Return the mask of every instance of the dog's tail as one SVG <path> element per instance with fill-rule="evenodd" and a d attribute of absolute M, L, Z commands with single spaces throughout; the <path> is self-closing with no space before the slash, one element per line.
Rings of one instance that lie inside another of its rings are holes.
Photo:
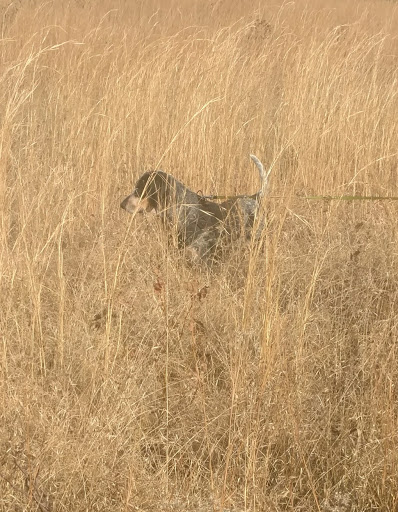
<path fill-rule="evenodd" d="M 271 168 L 267 173 L 265 170 L 263 165 L 259 159 L 254 155 L 250 153 L 250 157 L 255 164 L 259 172 L 260 178 L 260 188 L 257 194 L 256 194 L 259 199 L 262 199 L 264 196 L 268 187 L 268 180 L 271 170 Z"/>

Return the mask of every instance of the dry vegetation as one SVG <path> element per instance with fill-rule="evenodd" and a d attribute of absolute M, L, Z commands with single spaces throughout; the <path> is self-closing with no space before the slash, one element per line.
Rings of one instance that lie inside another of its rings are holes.
<path fill-rule="evenodd" d="M 0 6 L 0 297 L 0 399 L 0 509 L 6 511 L 312 511 L 333 512 L 398 510 L 398 274 L 397 201 L 305 200 L 300 195 L 397 195 L 398 105 L 398 4 L 386 1 L 248 2 L 184 0 L 154 1 L 1 1 Z M 258 186 L 257 174 L 247 155 L 252 152 L 272 167 L 271 196 L 266 205 L 270 222 L 261 253 L 240 247 L 213 273 L 189 268 L 153 218 L 131 218 L 118 205 L 142 171 L 159 167 L 204 193 L 252 193 Z"/>

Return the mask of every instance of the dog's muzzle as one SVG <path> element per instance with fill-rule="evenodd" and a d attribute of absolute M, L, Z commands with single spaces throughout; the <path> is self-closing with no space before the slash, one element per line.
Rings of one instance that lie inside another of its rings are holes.
<path fill-rule="evenodd" d="M 148 207 L 149 207 L 147 198 L 142 199 L 133 193 L 125 198 L 120 205 L 121 208 L 132 214 L 135 213 L 142 213 L 148 211 Z"/>

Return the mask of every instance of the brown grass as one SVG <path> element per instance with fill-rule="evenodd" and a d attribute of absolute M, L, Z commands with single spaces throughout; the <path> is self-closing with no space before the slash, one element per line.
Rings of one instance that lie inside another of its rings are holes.
<path fill-rule="evenodd" d="M 14 1 L 0 2 L 0 298 L 0 399 L 0 509 L 6 511 L 312 511 L 333 512 L 398 510 L 398 292 L 397 201 L 322 201 L 299 199 L 299 195 L 379 194 L 397 196 L 398 101 L 398 15 L 396 2 L 355 0 L 276 2 L 174 0 L 164 1 Z M 247 157 L 251 152 L 272 167 L 271 196 L 266 205 L 270 221 L 262 252 L 238 247 L 221 268 L 212 274 L 189 269 L 153 218 L 132 218 L 119 209 L 119 203 L 144 169 L 161 168 L 203 193 L 253 193 L 258 187 L 257 173 Z"/>

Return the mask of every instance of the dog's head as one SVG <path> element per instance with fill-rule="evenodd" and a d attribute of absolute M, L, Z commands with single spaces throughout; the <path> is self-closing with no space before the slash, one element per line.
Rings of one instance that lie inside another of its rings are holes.
<path fill-rule="evenodd" d="M 170 179 L 172 177 L 161 171 L 150 171 L 143 174 L 137 181 L 133 192 L 123 200 L 120 206 L 128 212 L 131 213 L 136 213 L 149 212 L 153 210 L 159 211 L 159 210 L 164 208 L 167 202 L 167 196 L 170 195 L 171 186 Z"/>

